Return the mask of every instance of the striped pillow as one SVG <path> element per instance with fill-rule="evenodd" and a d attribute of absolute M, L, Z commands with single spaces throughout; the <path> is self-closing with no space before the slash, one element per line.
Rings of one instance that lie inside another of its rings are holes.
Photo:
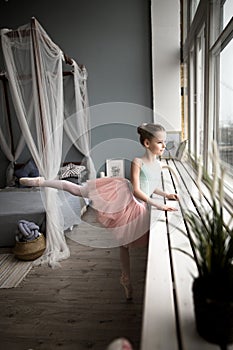
<path fill-rule="evenodd" d="M 86 167 L 82 165 L 76 165 L 72 163 L 70 163 L 65 166 L 60 168 L 60 179 L 63 179 L 71 177 L 80 177 L 81 173 L 86 169 Z"/>

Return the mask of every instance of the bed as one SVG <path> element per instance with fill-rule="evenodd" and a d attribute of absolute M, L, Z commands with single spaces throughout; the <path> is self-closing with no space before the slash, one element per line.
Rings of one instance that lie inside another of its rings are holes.
<path fill-rule="evenodd" d="M 34 222 L 40 227 L 41 232 L 45 233 L 46 223 L 46 216 L 43 201 L 44 203 L 44 192 L 39 188 L 30 188 L 8 187 L 0 190 L 0 221 L 1 225 L 0 234 L 0 247 L 10 247 L 15 245 L 15 235 L 17 231 L 17 227 L 18 221 L 22 219 Z M 64 218 L 64 231 L 70 229 L 74 226 L 80 224 L 82 215 L 85 212 L 88 205 L 88 199 L 77 197 L 63 191 L 58 191 L 62 203 L 61 208 Z M 60 178 L 65 170 L 67 175 L 67 169 L 73 169 L 68 175 L 67 179 L 74 182 L 84 183 L 86 178 L 85 175 L 85 171 L 75 176 L 74 170 L 70 164 L 74 163 L 70 163 L 64 165 L 61 169 Z"/>
<path fill-rule="evenodd" d="M 11 187 L 11 177 L 15 162 L 24 161 L 25 157 L 29 154 L 33 157 L 42 174 L 49 174 L 53 177 L 57 176 L 58 166 L 63 160 L 67 161 L 73 153 L 76 160 L 87 157 L 88 175 L 91 179 L 96 176 L 94 166 L 90 155 L 90 123 L 87 87 L 87 71 L 84 65 L 80 65 L 62 51 L 50 38 L 37 20 L 33 17 L 30 22 L 13 30 L 5 28 L 1 31 L 1 43 L 6 72 L 0 75 L 2 90 L 1 97 L 4 102 L 0 104 L 1 123 L 0 128 L 1 133 L 0 144 L 3 153 L 13 166 L 9 170 L 5 183 Z M 18 218 L 24 216 L 26 220 L 33 218 L 45 223 L 45 214 L 40 199 L 40 195 L 30 191 L 22 191 L 18 194 L 17 187 L 14 194 L 2 193 L 1 204 L 1 218 L 2 228 L 0 236 L 0 245 L 8 245 L 13 243 Z M 52 200 L 47 200 L 47 204 L 50 215 L 46 216 L 46 229 L 49 233 L 46 246 L 46 253 L 43 260 L 54 267 L 57 262 L 69 256 L 69 250 L 63 238 L 56 232 L 61 232 L 63 228 L 58 219 L 57 203 Z M 75 200 L 70 198 L 64 202 L 68 208 L 62 210 L 70 214 L 70 201 Z M 78 203 L 82 209 L 82 203 L 76 198 L 75 209 Z M 10 89 L 9 86 L 20 87 Z M 24 140 L 27 146 L 25 149 Z"/>

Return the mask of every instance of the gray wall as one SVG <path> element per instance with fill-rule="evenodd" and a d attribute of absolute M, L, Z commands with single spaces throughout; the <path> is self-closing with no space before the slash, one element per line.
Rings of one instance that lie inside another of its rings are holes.
<path fill-rule="evenodd" d="M 0 27 L 13 29 L 29 22 L 34 15 L 53 40 L 68 55 L 86 66 L 88 73 L 88 82 L 89 102 L 91 107 L 92 141 L 92 147 L 96 148 L 97 144 L 101 142 L 103 135 L 109 151 L 107 156 L 112 158 L 125 157 L 119 153 L 117 142 L 111 142 L 112 138 L 116 140 L 120 138 L 138 140 L 135 130 L 136 125 L 144 121 L 152 121 L 151 110 L 152 105 L 151 56 L 150 11 L 150 0 L 70 0 L 65 2 L 60 0 L 41 1 L 23 0 L 2 0 L 0 4 Z M 1 172 L 0 177 L 0 187 L 4 186 L 4 171 L 7 161 L 2 153 L 0 153 Z M 127 145 L 127 154 L 125 158 L 133 158 L 138 150 L 133 141 Z M 100 152 L 95 160 L 97 169 L 103 167 L 105 160 L 104 155 Z M 74 157 L 81 157 L 71 148 L 68 155 L 69 160 L 75 160 Z M 100 104 L 107 104 L 104 110 L 104 118 L 100 117 L 98 112 Z M 116 102 L 121 102 L 121 115 L 116 114 Z M 1 62 L 0 70 L 4 69 Z M 132 137 L 132 127 L 134 132 Z"/>

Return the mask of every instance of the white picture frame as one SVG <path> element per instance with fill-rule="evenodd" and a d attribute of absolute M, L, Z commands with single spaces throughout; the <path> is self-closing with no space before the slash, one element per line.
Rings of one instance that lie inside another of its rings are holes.
<path fill-rule="evenodd" d="M 179 131 L 167 131 L 166 134 L 166 148 L 161 158 L 166 159 L 170 159 L 175 157 L 176 155 L 177 150 L 181 141 L 181 132 Z"/>
<path fill-rule="evenodd" d="M 125 177 L 125 167 L 124 160 L 122 159 L 107 159 L 106 162 L 106 171 L 107 177 Z"/>

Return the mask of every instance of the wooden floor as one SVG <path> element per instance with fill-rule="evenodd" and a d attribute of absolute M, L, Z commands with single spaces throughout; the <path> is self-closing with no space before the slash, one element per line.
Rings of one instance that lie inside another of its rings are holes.
<path fill-rule="evenodd" d="M 19 287 L 11 289 L 0 289 L 0 348 L 10 350 L 51 350 L 55 349 L 76 350 L 92 349 L 97 350 L 105 350 L 108 344 L 114 339 L 120 337 L 125 337 L 129 339 L 135 350 L 140 348 L 143 297 L 147 254 L 147 248 L 134 249 L 131 251 L 132 273 L 132 279 L 134 290 L 134 298 L 132 302 L 126 302 L 122 288 L 119 283 L 120 268 L 119 261 L 119 248 L 107 249 L 99 249 L 83 246 L 68 239 L 67 241 L 71 251 L 71 257 L 61 263 L 61 268 L 53 269 L 46 267 L 34 267 Z"/>

